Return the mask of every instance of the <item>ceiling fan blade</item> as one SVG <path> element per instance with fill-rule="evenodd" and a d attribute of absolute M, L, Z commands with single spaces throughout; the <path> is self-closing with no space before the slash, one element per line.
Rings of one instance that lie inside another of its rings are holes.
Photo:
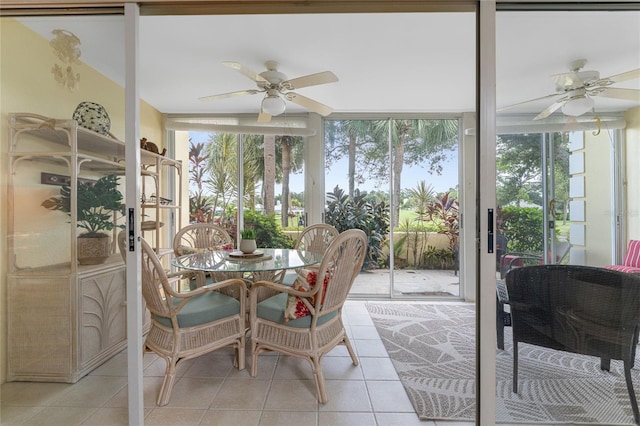
<path fill-rule="evenodd" d="M 537 98 L 521 102 L 507 106 L 497 109 L 498 113 L 499 112 L 518 106 L 550 98 L 559 96 L 562 94 L 560 93 L 555 93 L 553 94 L 552 94 Z"/>
<path fill-rule="evenodd" d="M 284 88 L 288 90 L 293 90 L 311 86 L 325 84 L 339 81 L 338 78 L 334 73 L 330 71 L 325 71 L 300 77 L 285 81 L 281 83 Z"/>
<path fill-rule="evenodd" d="M 212 95 L 198 98 L 200 100 L 215 100 L 227 98 L 240 96 L 247 95 L 253 95 L 261 92 L 260 90 L 251 89 L 245 90 L 225 93 L 221 94 Z"/>
<path fill-rule="evenodd" d="M 296 93 L 292 92 L 289 92 L 284 95 L 286 99 L 297 104 L 306 108 L 323 116 L 327 116 L 333 112 L 332 108 L 321 103 Z"/>
<path fill-rule="evenodd" d="M 640 69 L 635 69 L 605 78 L 605 79 L 602 80 L 609 80 L 615 83 L 616 82 L 620 82 L 632 79 L 635 79 L 640 78 Z"/>
<path fill-rule="evenodd" d="M 249 78 L 255 82 L 267 82 L 267 80 L 258 74 L 237 62 L 229 61 L 223 61 L 222 64 L 239 72 Z"/>
<path fill-rule="evenodd" d="M 635 101 L 640 103 L 640 90 L 636 89 L 614 88 L 610 87 L 598 89 L 597 96 L 619 99 Z"/>
<path fill-rule="evenodd" d="M 539 120 L 547 117 L 560 108 L 566 102 L 567 98 L 565 97 L 555 102 L 548 107 L 536 116 L 533 120 Z"/>
<path fill-rule="evenodd" d="M 260 123 L 267 123 L 271 121 L 272 117 L 271 115 L 261 110 L 258 117 L 257 122 Z"/>

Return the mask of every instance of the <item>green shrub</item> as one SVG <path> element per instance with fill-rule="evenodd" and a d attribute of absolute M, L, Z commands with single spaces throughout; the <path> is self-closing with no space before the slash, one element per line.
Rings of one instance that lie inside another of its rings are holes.
<path fill-rule="evenodd" d="M 336 186 L 333 191 L 327 194 L 327 206 L 325 212 L 325 222 L 333 226 L 340 232 L 350 229 L 362 229 L 368 237 L 368 250 L 363 269 L 373 269 L 381 266 L 386 259 L 383 249 L 389 230 L 389 208 L 385 201 L 368 201 L 357 190 L 353 198 L 349 197 L 343 190 Z"/>
<path fill-rule="evenodd" d="M 512 252 L 532 252 L 530 253 L 542 252 L 543 246 L 543 218 L 542 209 L 535 207 L 522 207 L 508 206 L 502 208 L 499 214 L 499 229 L 508 240 L 507 251 Z"/>
<path fill-rule="evenodd" d="M 265 215 L 254 210 L 247 210 L 244 214 L 245 229 L 251 229 L 255 231 L 256 246 L 266 248 L 293 248 L 295 241 L 283 232 L 276 222 L 275 215 Z"/>

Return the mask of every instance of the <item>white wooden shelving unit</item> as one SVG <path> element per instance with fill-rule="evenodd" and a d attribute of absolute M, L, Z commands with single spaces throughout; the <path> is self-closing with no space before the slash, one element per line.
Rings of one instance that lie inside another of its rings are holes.
<path fill-rule="evenodd" d="M 102 265 L 78 265 L 76 238 L 81 231 L 77 228 L 76 199 L 73 195 L 70 218 L 61 212 L 46 212 L 41 201 L 59 193 L 54 185 L 69 183 L 72 194 L 77 194 L 77 179 L 95 179 L 108 174 L 124 175 L 125 144 L 120 140 L 82 128 L 70 119 L 59 120 L 28 113 L 9 114 L 10 130 L 7 233 L 9 261 L 8 282 L 8 381 L 45 381 L 73 383 L 126 347 L 126 311 L 125 266 L 116 244 L 117 227 L 112 234 L 112 256 Z M 141 154 L 144 179 L 151 177 L 156 195 L 161 193 L 163 181 L 162 172 L 169 168 L 181 179 L 181 163 L 144 150 Z M 159 222 L 164 211 L 175 213 L 181 211 L 178 205 L 160 205 L 160 198 L 153 206 L 144 202 L 142 208 L 154 220 Z M 160 241 L 160 226 L 155 226 L 156 242 Z M 124 224 L 124 218 L 118 218 L 118 224 Z"/>

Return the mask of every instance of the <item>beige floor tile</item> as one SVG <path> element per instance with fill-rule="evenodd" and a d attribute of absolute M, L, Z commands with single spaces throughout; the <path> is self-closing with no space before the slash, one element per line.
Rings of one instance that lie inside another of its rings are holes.
<path fill-rule="evenodd" d="M 87 376 L 73 386 L 73 388 L 56 398 L 52 399 L 49 403 L 50 406 L 79 407 L 100 407 L 113 397 L 126 386 L 127 381 L 127 377 L 99 376 Z"/>
<path fill-rule="evenodd" d="M 228 409 L 237 410 L 241 409 L 252 410 L 261 410 L 264 406 L 265 401 L 269 392 L 270 381 L 250 378 L 244 379 L 233 379 L 227 378 L 220 390 L 211 403 L 210 409 Z"/>
<path fill-rule="evenodd" d="M 315 383 L 313 380 L 274 380 L 272 382 L 265 406 L 265 410 L 300 411 L 316 411 L 318 406 Z"/>
<path fill-rule="evenodd" d="M 82 424 L 84 426 L 124 426 L 128 425 L 128 408 L 99 408 L 86 419 Z"/>
<path fill-rule="evenodd" d="M 258 366 L 258 371 L 255 378 L 267 380 L 273 377 L 279 357 L 277 354 L 271 353 L 263 353 L 259 355 L 257 364 Z M 248 351 L 245 360 L 245 370 L 238 370 L 236 367 L 229 372 L 228 378 L 249 378 L 252 364 L 251 354 Z"/>
<path fill-rule="evenodd" d="M 156 402 L 163 380 L 161 377 L 145 377 L 143 384 L 143 392 L 144 408 L 156 408 Z M 128 392 L 126 386 L 105 404 L 105 407 L 117 407 L 124 408 L 128 407 Z"/>
<path fill-rule="evenodd" d="M 237 368 L 233 366 L 234 355 L 230 354 L 219 354 L 215 353 L 206 354 L 192 360 L 190 365 L 183 374 L 183 377 L 205 377 L 210 378 L 214 377 L 221 378 L 227 377 L 231 370 Z"/>
<path fill-rule="evenodd" d="M 367 381 L 367 386 L 374 412 L 401 412 L 414 413 L 414 409 L 401 382 L 399 381 Z"/>
<path fill-rule="evenodd" d="M 266 411 L 262 413 L 259 424 L 261 426 L 295 426 L 316 425 L 317 421 L 317 414 L 315 411 L 311 412 L 298 412 L 276 411 Z"/>
<path fill-rule="evenodd" d="M 143 373 L 145 377 L 164 377 L 166 370 L 167 363 L 164 359 L 160 357 L 156 357 L 156 359 L 152 362 L 145 368 Z M 182 361 L 177 367 L 176 377 L 179 378 L 183 376 L 193 363 L 195 359 L 187 359 L 189 360 Z"/>
<path fill-rule="evenodd" d="M 343 321 L 351 326 L 359 325 L 362 326 L 373 326 L 374 324 L 369 314 L 365 307 L 364 312 L 349 312 L 345 315 L 343 315 L 344 320 Z"/>
<path fill-rule="evenodd" d="M 366 386 L 364 381 L 342 380 L 326 380 L 326 386 L 328 398 L 328 402 L 320 407 L 320 411 L 335 412 L 371 412 L 372 408 L 369 399 Z"/>
<path fill-rule="evenodd" d="M 398 380 L 399 378 L 395 369 L 390 359 L 389 358 L 373 357 L 360 357 L 360 361 L 363 373 L 366 380 Z"/>
<path fill-rule="evenodd" d="M 421 421 L 418 416 L 414 413 L 377 413 L 376 411 L 375 416 L 378 426 L 436 426 L 436 423 L 431 421 Z"/>
<path fill-rule="evenodd" d="M 209 410 L 205 415 L 199 425 L 200 426 L 256 426 L 259 424 L 260 418 L 262 412 L 257 410 L 255 411 L 240 410 L 236 411 L 230 410 Z"/>
<path fill-rule="evenodd" d="M 369 426 L 377 424 L 373 413 L 355 412 L 320 412 L 319 417 L 318 426 Z"/>
<path fill-rule="evenodd" d="M 150 413 L 144 419 L 145 426 L 185 426 L 198 425 L 207 412 L 206 410 L 189 409 L 181 408 L 173 408 L 161 407 L 152 409 Z"/>
<path fill-rule="evenodd" d="M 276 368 L 274 375 L 274 379 L 284 379 L 291 380 L 295 379 L 304 380 L 313 380 L 313 376 L 311 364 L 306 360 L 291 356 L 280 356 Z"/>
<path fill-rule="evenodd" d="M 13 405 L 38 406 L 45 406 L 53 399 L 57 398 L 65 392 L 71 390 L 75 385 L 63 383 L 49 383 L 27 382 L 9 382 L 1 385 L 0 392 L 0 400 L 2 404 Z"/>
<path fill-rule="evenodd" d="M 374 325 L 350 325 L 349 327 L 351 331 L 351 335 L 349 336 L 352 340 L 359 339 L 368 339 L 379 340 L 380 337 Z"/>
<path fill-rule="evenodd" d="M 363 357 L 381 357 L 388 358 L 388 354 L 381 340 L 368 340 L 370 339 L 363 340 L 357 339 L 352 342 L 356 349 L 358 356 Z"/>
<path fill-rule="evenodd" d="M 207 409 L 222 386 L 224 379 L 216 378 L 191 378 L 183 377 L 177 381 L 173 388 L 170 401 L 167 405 L 168 407 L 195 408 Z"/>
<path fill-rule="evenodd" d="M 325 357 L 322 362 L 323 372 L 326 379 L 361 380 L 365 379 L 360 366 L 354 366 L 351 357 L 347 356 L 342 357 Z"/>
<path fill-rule="evenodd" d="M 346 346 L 344 345 L 338 345 L 328 353 L 324 356 L 327 357 L 338 357 L 349 356 L 348 350 Z M 353 347 L 353 342 L 351 342 L 353 349 L 357 352 L 354 345 Z"/>
<path fill-rule="evenodd" d="M 30 426 L 72 426 L 82 424 L 92 413 L 96 411 L 96 408 L 76 407 L 46 407 L 32 417 L 28 419 L 27 424 Z"/>
<path fill-rule="evenodd" d="M 41 406 L 34 407 L 22 406 L 13 406 L 2 404 L 0 407 L 0 424 L 3 426 L 9 426 L 27 424 L 26 421 L 33 416 L 45 408 Z"/>

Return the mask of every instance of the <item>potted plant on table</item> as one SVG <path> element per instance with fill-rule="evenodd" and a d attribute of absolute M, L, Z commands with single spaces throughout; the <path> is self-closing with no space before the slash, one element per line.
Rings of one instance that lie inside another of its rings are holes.
<path fill-rule="evenodd" d="M 250 254 L 255 252 L 257 248 L 256 239 L 256 231 L 250 228 L 241 230 L 241 239 L 239 248 L 242 252 L 246 254 Z"/>
<path fill-rule="evenodd" d="M 77 226 L 87 231 L 78 235 L 77 248 L 79 265 L 103 264 L 111 254 L 111 248 L 109 235 L 102 231 L 111 231 L 115 227 L 124 228 L 124 225 L 116 225 L 114 213 L 119 212 L 124 215 L 124 206 L 122 202 L 122 195 L 118 189 L 118 177 L 114 175 L 105 175 L 93 183 L 78 181 L 76 198 L 77 206 Z M 63 185 L 60 190 L 60 195 L 52 197 L 42 202 L 42 206 L 50 210 L 62 211 L 71 217 L 71 201 L 73 196 L 69 185 Z"/>

